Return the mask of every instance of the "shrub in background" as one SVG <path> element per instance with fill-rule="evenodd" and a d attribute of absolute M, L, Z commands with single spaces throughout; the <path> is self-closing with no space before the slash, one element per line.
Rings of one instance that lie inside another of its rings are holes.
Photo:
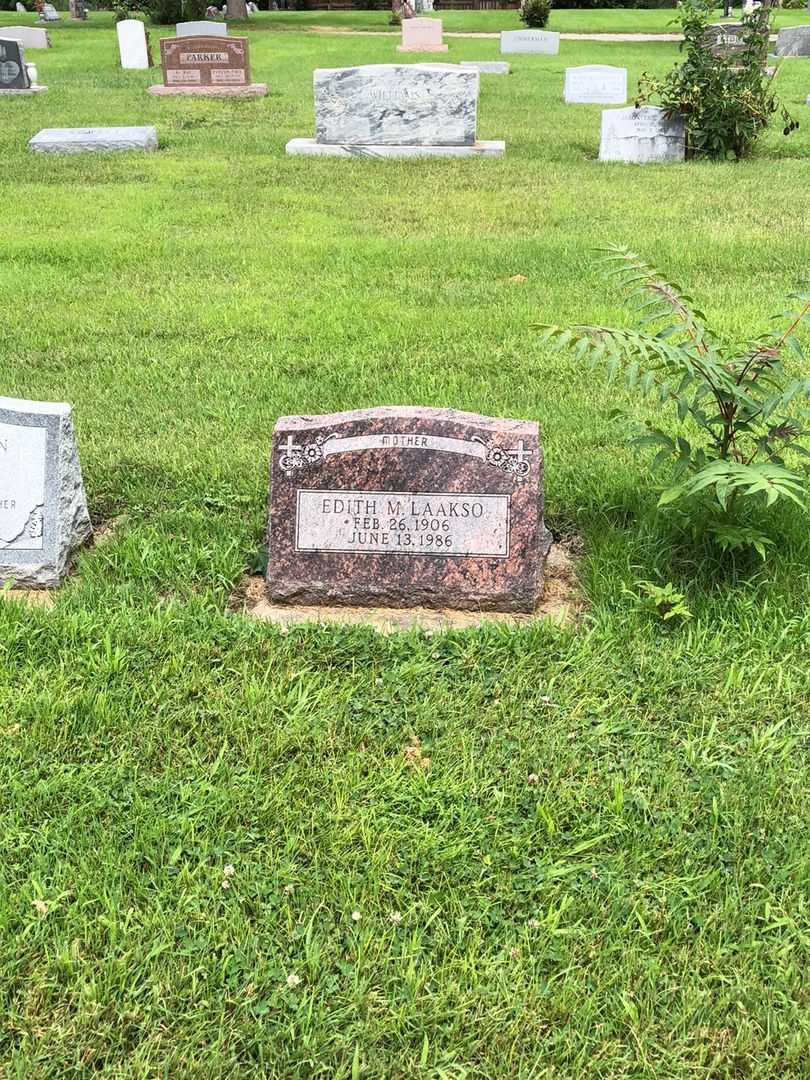
<path fill-rule="evenodd" d="M 522 0 L 519 11 L 521 21 L 529 28 L 544 28 L 547 24 L 549 19 L 551 8 L 551 0 Z"/>
<path fill-rule="evenodd" d="M 810 396 L 810 377 L 789 378 L 782 365 L 782 354 L 790 348 L 805 365 L 802 347 L 794 333 L 803 325 L 810 329 L 810 295 L 797 296 L 797 309 L 780 317 L 782 329 L 765 332 L 742 344 L 724 343 L 711 330 L 688 296 L 633 253 L 621 247 L 610 247 L 606 258 L 643 317 L 641 330 L 593 326 L 543 327 L 545 338 L 560 348 L 572 346 L 579 357 L 605 367 L 609 378 L 623 371 L 627 387 L 674 408 L 679 432 L 664 431 L 648 421 L 631 445 L 655 448 L 654 469 L 668 468 L 670 480 L 660 497 L 658 507 L 673 507 L 681 523 L 695 538 L 706 532 L 724 551 L 753 548 L 763 559 L 772 540 L 760 527 L 761 514 L 781 499 L 803 506 L 808 483 L 807 472 L 786 461 L 810 457 L 810 451 L 802 444 L 810 435 L 810 412 L 796 404 Z"/>
<path fill-rule="evenodd" d="M 686 157 L 703 156 L 719 159 L 738 159 L 749 155 L 757 139 L 768 127 L 774 114 L 781 110 L 782 126 L 786 136 L 798 126 L 780 103 L 775 93 L 773 77 L 767 75 L 763 69 L 768 49 L 770 23 L 766 8 L 743 15 L 742 21 L 745 49 L 726 57 L 713 56 L 704 41 L 712 16 L 712 9 L 699 0 L 684 0 L 679 6 L 676 21 L 680 23 L 684 39 L 680 48 L 686 53 L 686 60 L 661 78 L 644 73 L 639 82 L 638 103 L 643 104 L 655 98 L 666 111 L 683 115 L 687 134 Z"/>

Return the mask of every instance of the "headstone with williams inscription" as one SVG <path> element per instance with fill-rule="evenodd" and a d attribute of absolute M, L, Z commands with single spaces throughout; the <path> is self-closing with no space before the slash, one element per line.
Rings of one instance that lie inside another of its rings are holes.
<path fill-rule="evenodd" d="M 279 418 L 273 436 L 269 513 L 267 582 L 270 599 L 279 603 L 533 611 L 543 591 L 543 571 L 550 540 L 543 521 L 543 456 L 536 422 L 493 418 L 446 409 L 384 407 L 320 416 Z"/>
<path fill-rule="evenodd" d="M 373 65 L 338 69 L 315 69 L 314 78 L 316 139 L 292 139 L 287 145 L 287 154 L 323 154 L 333 156 L 390 157 L 447 156 L 455 157 L 502 156 L 505 144 L 499 140 L 480 141 L 475 137 L 480 80 L 478 71 L 448 64 Z"/>
<path fill-rule="evenodd" d="M 68 567 L 72 554 L 92 533 L 74 435 L 71 408 L 68 404 L 38 402 L 0 397 L 0 585 L 10 584 L 30 588 L 57 587 Z"/>

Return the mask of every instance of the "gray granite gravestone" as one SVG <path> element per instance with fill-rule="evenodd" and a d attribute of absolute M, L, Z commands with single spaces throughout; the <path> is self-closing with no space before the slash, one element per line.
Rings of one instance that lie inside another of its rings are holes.
<path fill-rule="evenodd" d="M 32 84 L 29 78 L 26 66 L 23 47 L 17 40 L 0 38 L 0 91 L 21 91 L 30 90 Z"/>
<path fill-rule="evenodd" d="M 72 552 L 90 537 L 92 530 L 85 497 L 69 405 L 28 401 L 0 397 L 0 585 L 11 582 L 21 587 L 42 588 L 58 586 L 68 567 Z"/>
<path fill-rule="evenodd" d="M 776 55 L 782 57 L 810 57 L 810 26 L 785 27 L 778 31 L 776 46 Z"/>
<path fill-rule="evenodd" d="M 555 55 L 559 53 L 560 39 L 559 33 L 533 29 L 502 31 L 500 35 L 500 53 L 534 53 Z"/>
<path fill-rule="evenodd" d="M 73 154 L 91 152 L 137 151 L 153 152 L 158 149 L 157 132 L 153 126 L 138 127 L 55 129 L 44 129 L 35 135 L 29 142 L 30 150 L 41 153 L 60 153 Z"/>
<path fill-rule="evenodd" d="M 713 24 L 708 27 L 703 38 L 703 47 L 709 50 L 713 56 L 727 58 L 745 51 L 747 47 L 745 40 L 745 27 L 740 23 L 728 23 L 726 24 Z"/>
<path fill-rule="evenodd" d="M 599 161 L 634 163 L 673 162 L 683 162 L 685 155 L 685 130 L 683 119 L 678 116 L 667 117 L 663 109 L 654 105 L 602 111 L 601 117 L 601 135 L 599 155 Z"/>
<path fill-rule="evenodd" d="M 314 76 L 316 139 L 293 139 L 287 145 L 287 154 L 324 154 L 338 156 L 392 157 L 427 156 L 501 156 L 505 150 L 503 141 L 478 142 L 476 138 L 477 108 L 480 80 L 478 71 L 440 63 L 405 65 L 376 65 L 339 69 L 316 69 Z"/>
<path fill-rule="evenodd" d="M 474 610 L 533 611 L 542 593 L 544 564 L 551 540 L 543 521 L 543 456 L 536 422 L 498 419 L 446 409 L 385 407 L 320 416 L 279 418 L 273 436 L 268 533 L 268 588 L 271 600 L 282 603 L 402 607 L 424 606 Z"/>

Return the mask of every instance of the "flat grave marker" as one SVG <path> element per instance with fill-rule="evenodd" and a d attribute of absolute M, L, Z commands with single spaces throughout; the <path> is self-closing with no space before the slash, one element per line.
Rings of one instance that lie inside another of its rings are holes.
<path fill-rule="evenodd" d="M 152 152 L 158 149 L 157 131 L 152 125 L 140 127 L 119 127 L 56 129 L 44 129 L 36 134 L 29 142 L 30 149 L 39 153 L 50 153 L 73 154 L 92 152 L 112 152 L 133 151 Z"/>

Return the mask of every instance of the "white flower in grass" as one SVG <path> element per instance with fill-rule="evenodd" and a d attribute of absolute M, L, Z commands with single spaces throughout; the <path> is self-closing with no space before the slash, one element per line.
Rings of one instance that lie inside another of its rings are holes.
<path fill-rule="evenodd" d="M 530 929 L 538 929 L 540 926 L 540 921 L 536 918 L 530 918 L 527 924 Z"/>
<path fill-rule="evenodd" d="M 295 973 L 290 973 L 287 977 L 287 985 L 291 990 L 299 986 L 301 982 L 301 978 Z"/>
<path fill-rule="evenodd" d="M 354 910 L 351 914 L 351 919 L 355 922 L 359 922 L 361 918 L 361 914 L 359 910 Z"/>
<path fill-rule="evenodd" d="M 397 911 L 392 910 L 389 915 L 389 921 L 396 926 L 398 926 L 403 922 L 403 917 L 401 913 Z"/>
<path fill-rule="evenodd" d="M 223 875 L 227 878 L 232 877 L 235 873 L 235 867 L 231 864 L 227 864 L 223 870 Z"/>
<path fill-rule="evenodd" d="M 294 890 L 293 884 L 288 884 L 284 886 L 283 891 L 285 895 L 291 895 Z"/>

